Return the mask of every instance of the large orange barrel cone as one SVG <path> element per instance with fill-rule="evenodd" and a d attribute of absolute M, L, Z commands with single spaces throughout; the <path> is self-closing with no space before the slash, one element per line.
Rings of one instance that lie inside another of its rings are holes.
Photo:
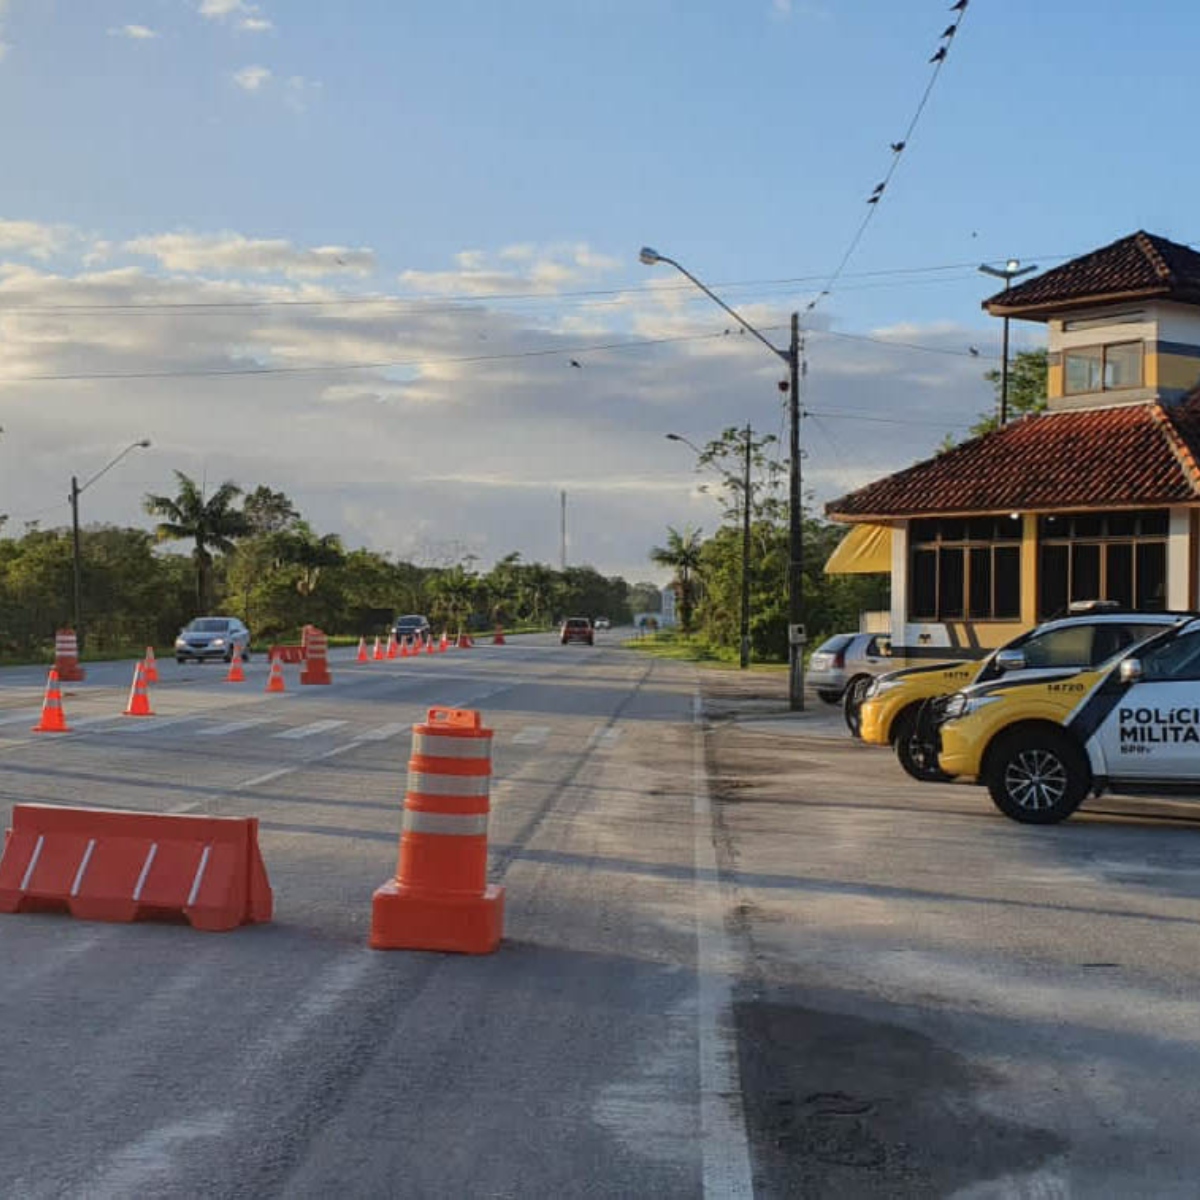
<path fill-rule="evenodd" d="M 144 660 L 144 676 L 146 683 L 155 683 L 159 682 L 159 676 L 156 663 L 154 648 L 151 644 L 146 649 Z"/>
<path fill-rule="evenodd" d="M 86 674 L 80 665 L 77 635 L 72 629 L 61 629 L 56 632 L 55 643 L 55 665 L 60 682 L 83 682 Z"/>
<path fill-rule="evenodd" d="M 356 657 L 356 661 L 361 663 L 369 661 L 368 651 L 366 646 L 365 637 L 360 637 L 360 641 Z"/>
<path fill-rule="evenodd" d="M 437 708 L 429 710 L 426 722 L 414 727 L 397 876 L 374 892 L 370 944 L 374 949 L 421 949 L 480 954 L 494 952 L 502 936 L 504 889 L 486 881 L 491 739 L 492 731 L 481 727 L 479 712 Z"/>
<path fill-rule="evenodd" d="M 57 669 L 52 667 L 49 671 L 40 720 L 33 728 L 34 732 L 66 733 L 70 731 L 65 721 L 59 678 Z"/>
<path fill-rule="evenodd" d="M 327 635 L 316 626 L 304 626 L 303 641 L 305 649 L 304 665 L 300 675 L 300 684 L 331 684 L 332 680 L 328 668 L 328 646 Z"/>
<path fill-rule="evenodd" d="M 269 693 L 281 693 L 286 691 L 282 663 L 278 657 L 272 657 L 271 661 L 269 678 L 265 690 Z"/>
<path fill-rule="evenodd" d="M 373 661 L 382 661 L 385 657 L 385 653 L 379 636 L 376 636 L 372 655 Z"/>
<path fill-rule="evenodd" d="M 150 707 L 145 676 L 144 663 L 138 662 L 135 669 L 127 706 L 122 715 L 138 717 L 147 717 L 155 715 Z"/>
<path fill-rule="evenodd" d="M 243 668 L 241 647 L 235 644 L 232 651 L 229 669 L 225 678 L 225 682 L 233 683 L 244 682 L 246 677 Z"/>

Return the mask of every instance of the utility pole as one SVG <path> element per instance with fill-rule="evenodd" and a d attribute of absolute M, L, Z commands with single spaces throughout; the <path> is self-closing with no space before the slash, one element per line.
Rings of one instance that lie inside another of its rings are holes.
<path fill-rule="evenodd" d="M 560 495 L 561 501 L 560 546 L 560 559 L 561 569 L 564 573 L 567 568 L 567 490 L 562 490 Z"/>
<path fill-rule="evenodd" d="M 800 435 L 800 351 L 799 314 L 794 311 L 791 315 L 791 335 L 786 358 L 789 368 L 789 568 L 788 572 L 789 646 L 789 708 L 793 711 L 804 711 L 804 647 L 807 633 L 804 628 L 802 478 Z"/>
<path fill-rule="evenodd" d="M 740 668 L 744 670 L 749 667 L 751 646 L 750 631 L 750 578 L 751 520 L 751 474 L 752 428 L 748 422 L 744 431 L 744 464 L 742 490 L 742 538 L 740 644 Z"/>
<path fill-rule="evenodd" d="M 81 576 L 81 540 L 79 520 L 79 495 L 81 490 L 76 476 L 72 474 L 69 498 L 72 512 L 73 564 L 73 617 L 78 651 L 81 656 L 84 649 L 84 632 L 82 623 Z"/>
<path fill-rule="evenodd" d="M 1009 317 L 1006 312 L 1003 318 L 1001 380 L 999 416 L 999 426 L 1004 427 L 1007 423 L 1008 413 L 1009 365 Z M 1009 259 L 1003 269 L 994 268 L 984 263 L 977 269 L 982 273 L 1005 280 L 1005 294 L 1011 289 L 1012 280 L 1037 270 L 1036 264 L 1021 269 L 1019 260 Z"/>

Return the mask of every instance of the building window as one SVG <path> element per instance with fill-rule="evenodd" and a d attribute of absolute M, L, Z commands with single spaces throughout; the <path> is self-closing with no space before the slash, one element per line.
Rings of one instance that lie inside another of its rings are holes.
<path fill-rule="evenodd" d="M 948 518 L 914 521 L 910 527 L 910 581 L 909 614 L 912 620 L 1012 620 L 1020 617 L 1020 556 L 1021 520 L 1012 516 L 968 518 Z"/>
<path fill-rule="evenodd" d="M 1100 599 L 1114 601 L 1126 608 L 1158 612 L 1166 608 L 1166 548 L 1170 514 L 1164 509 L 1106 513 L 1057 514 L 1039 518 L 1039 619 L 1047 619 L 1064 612 L 1072 602 Z"/>
<path fill-rule="evenodd" d="M 1140 387 L 1143 383 L 1143 344 L 1139 342 L 1125 342 L 1101 346 L 1075 348 L 1064 351 L 1065 369 L 1065 393 L 1069 395 L 1100 392 Z"/>

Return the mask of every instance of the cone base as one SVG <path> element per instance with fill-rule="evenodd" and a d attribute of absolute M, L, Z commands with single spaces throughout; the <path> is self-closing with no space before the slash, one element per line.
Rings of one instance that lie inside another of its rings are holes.
<path fill-rule="evenodd" d="M 487 954 L 496 950 L 502 937 L 504 890 L 500 885 L 490 885 L 478 896 L 431 896 L 404 890 L 394 878 L 374 892 L 372 908 L 372 925 L 369 943 L 371 948 L 381 950 L 404 949 L 446 951 L 470 954 Z"/>

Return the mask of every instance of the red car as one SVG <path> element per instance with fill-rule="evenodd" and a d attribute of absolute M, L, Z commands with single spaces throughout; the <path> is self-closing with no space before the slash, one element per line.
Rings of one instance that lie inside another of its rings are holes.
<path fill-rule="evenodd" d="M 594 645 L 594 632 L 591 622 L 588 618 L 577 617 L 565 619 L 561 627 L 560 636 L 560 643 L 565 645 L 573 641 L 584 642 L 589 645 Z"/>

